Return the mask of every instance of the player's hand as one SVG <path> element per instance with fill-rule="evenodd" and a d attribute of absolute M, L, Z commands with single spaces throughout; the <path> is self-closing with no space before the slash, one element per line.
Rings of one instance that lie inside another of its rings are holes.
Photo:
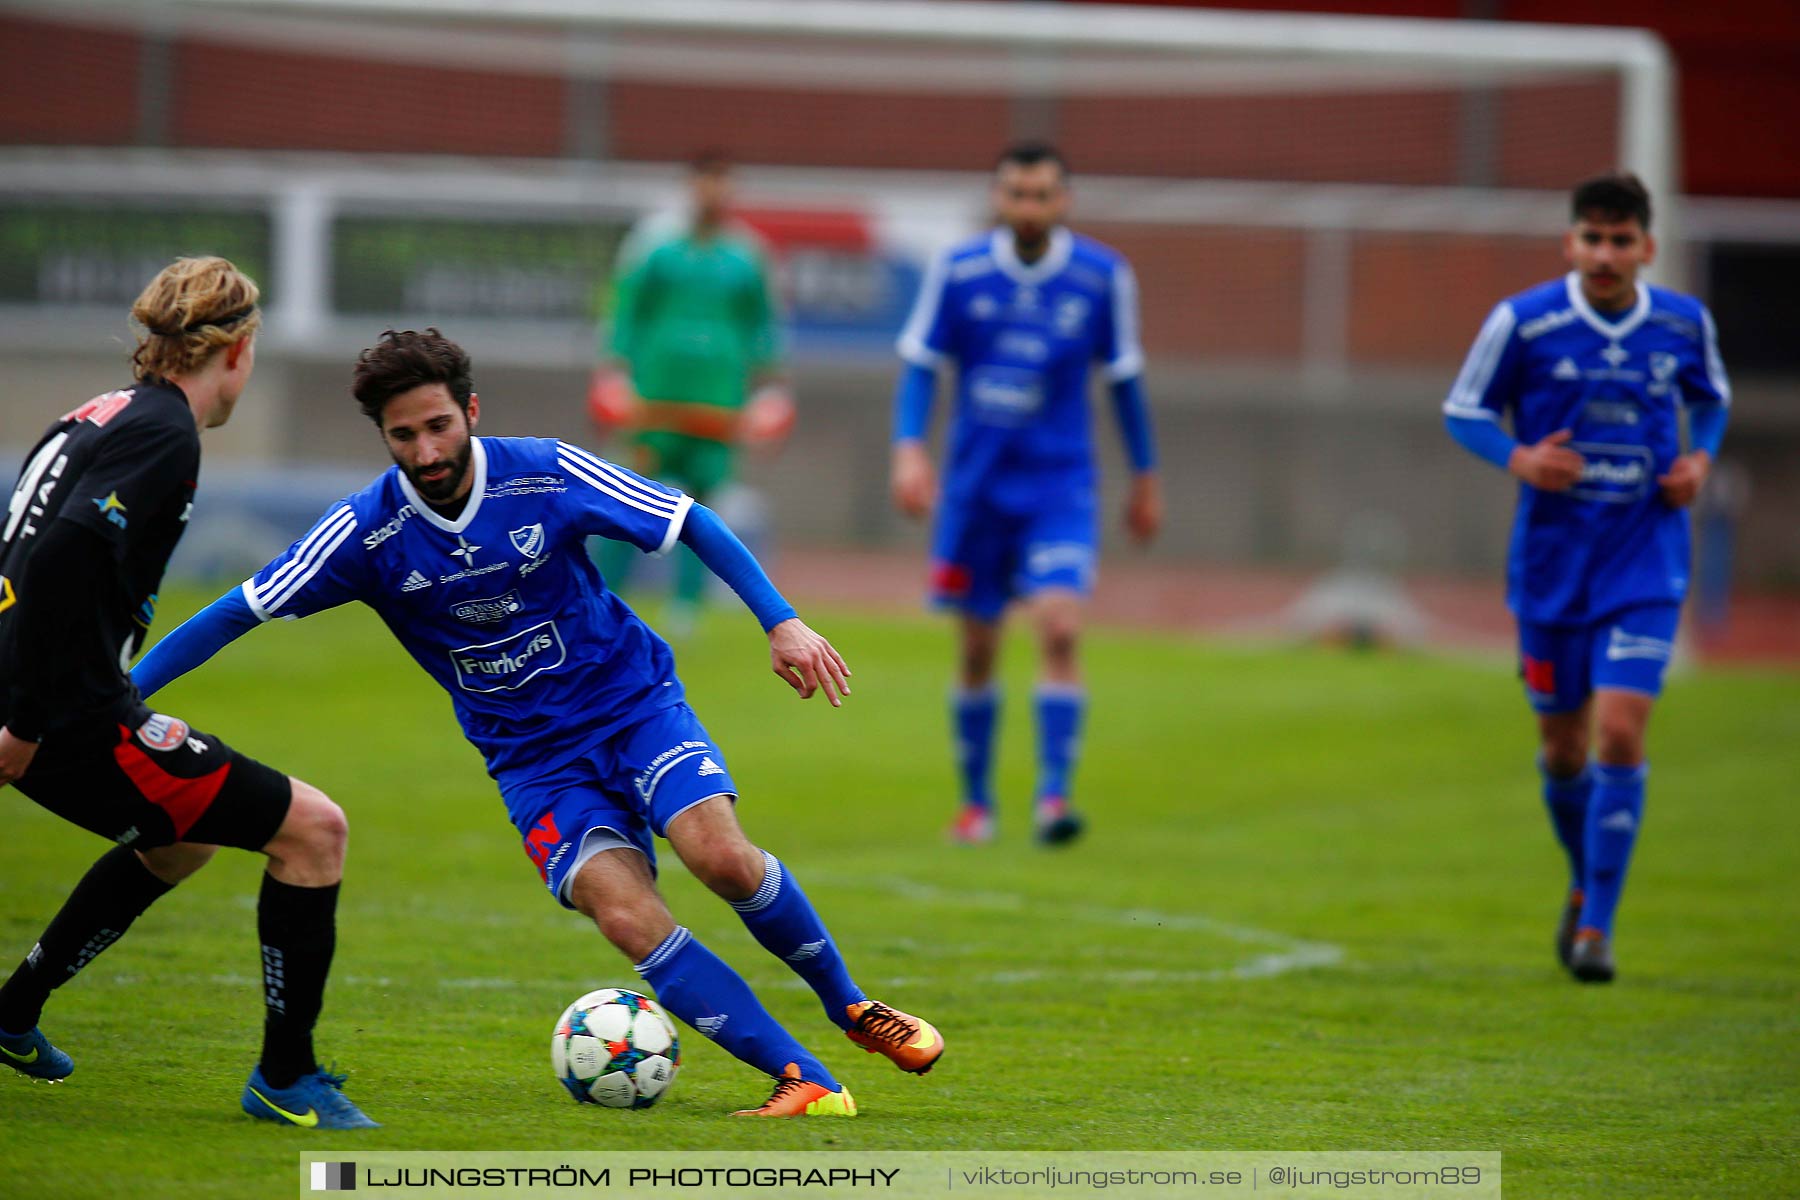
<path fill-rule="evenodd" d="M 620 369 L 611 365 L 598 368 L 592 373 L 587 396 L 587 412 L 600 431 L 608 433 L 637 423 L 640 405 L 632 390 L 628 376 Z"/>
<path fill-rule="evenodd" d="M 1663 500 L 1672 507 L 1685 507 L 1693 503 L 1703 486 L 1710 471 L 1711 455 L 1704 449 L 1677 456 L 1667 473 L 1657 478 Z"/>
<path fill-rule="evenodd" d="M 797 411 L 791 392 L 784 384 L 770 383 L 757 388 L 744 407 L 739 426 L 739 437 L 747 444 L 766 447 L 777 446 L 789 436 L 797 421 Z"/>
<path fill-rule="evenodd" d="M 1155 537 L 1163 521 L 1164 505 L 1159 476 L 1153 472 L 1144 472 L 1133 477 L 1125 513 L 1126 527 L 1133 540 L 1145 545 Z"/>
<path fill-rule="evenodd" d="M 841 706 L 842 698 L 851 694 L 847 681 L 851 673 L 843 658 L 824 637 L 813 631 L 797 618 L 789 618 L 768 631 L 773 671 L 795 690 L 803 700 L 822 690 L 833 707 Z"/>
<path fill-rule="evenodd" d="M 1534 445 L 1517 447 L 1508 461 L 1508 471 L 1535 489 L 1552 492 L 1568 491 L 1581 477 L 1586 462 L 1581 455 L 1566 446 L 1572 437 L 1572 431 L 1565 428 L 1550 434 Z"/>
<path fill-rule="evenodd" d="M 15 782 L 28 770 L 40 744 L 18 738 L 8 729 L 0 727 L 0 789 Z"/>
<path fill-rule="evenodd" d="M 930 512 L 936 497 L 936 485 L 931 461 L 923 443 L 906 439 L 895 444 L 892 455 L 891 474 L 891 494 L 896 508 L 905 515 L 917 519 L 925 516 Z"/>

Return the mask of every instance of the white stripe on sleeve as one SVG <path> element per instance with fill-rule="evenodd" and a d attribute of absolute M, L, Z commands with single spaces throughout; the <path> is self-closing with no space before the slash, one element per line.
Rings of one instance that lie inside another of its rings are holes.
<path fill-rule="evenodd" d="M 1503 301 L 1492 310 L 1469 353 L 1443 407 L 1444 414 L 1462 417 L 1476 417 L 1494 411 L 1482 403 L 1493 380 L 1494 373 L 1516 325 L 1516 317 L 1509 303 Z"/>
<path fill-rule="evenodd" d="M 312 550 L 305 555 L 296 555 L 294 562 L 302 563 L 302 572 L 288 577 L 284 582 L 277 584 L 273 578 L 259 590 L 262 611 L 277 616 L 280 608 L 294 597 L 324 566 L 332 555 L 355 530 L 357 523 L 353 510 L 346 506 L 329 520 L 329 531 L 324 538 L 310 539 Z"/>
<path fill-rule="evenodd" d="M 292 557 L 258 588 L 265 596 L 282 587 L 286 580 L 305 570 L 305 565 L 320 541 L 328 537 L 335 531 L 337 523 L 347 514 L 354 518 L 353 511 L 347 506 L 340 506 L 320 521 L 295 551 Z"/>
<path fill-rule="evenodd" d="M 946 356 L 928 346 L 926 340 L 935 324 L 947 281 L 951 253 L 947 251 L 932 259 L 923 278 L 912 312 L 897 341 L 898 354 L 905 360 L 919 366 L 934 368 L 942 364 Z"/>
<path fill-rule="evenodd" d="M 609 462 L 580 448 L 564 443 L 559 443 L 559 457 L 567 459 L 568 464 L 577 464 L 585 468 L 588 474 L 607 480 L 622 490 L 639 497 L 647 503 L 671 511 L 677 498 L 649 484 Z"/>
<path fill-rule="evenodd" d="M 1112 296 L 1115 355 L 1105 371 L 1109 381 L 1116 382 L 1131 378 L 1143 372 L 1145 359 L 1140 340 L 1137 285 L 1134 273 L 1128 263 L 1122 259 L 1115 265 L 1112 282 Z"/>
<path fill-rule="evenodd" d="M 1703 354 L 1708 379 L 1719 398 L 1719 404 L 1729 407 L 1731 400 L 1731 388 L 1718 347 L 1716 326 L 1710 311 L 1703 306 L 1701 311 L 1703 328 Z"/>
<path fill-rule="evenodd" d="M 691 496 L 683 494 L 679 499 L 675 513 L 669 518 L 669 524 L 662 542 L 655 550 L 648 552 L 651 557 L 663 557 L 671 551 L 677 542 L 694 502 Z"/>
<path fill-rule="evenodd" d="M 667 519 L 673 516 L 680 502 L 677 497 L 658 495 L 651 499 L 638 489 L 625 490 L 612 478 L 595 471 L 571 457 L 559 457 L 559 465 L 572 476 L 612 499 L 649 514 Z"/>

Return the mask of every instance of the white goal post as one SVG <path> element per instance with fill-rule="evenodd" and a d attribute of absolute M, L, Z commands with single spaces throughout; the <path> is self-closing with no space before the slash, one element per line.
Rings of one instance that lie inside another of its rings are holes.
<path fill-rule="evenodd" d="M 722 33 L 808 39 L 875 38 L 1017 50 L 1129 51 L 1268 58 L 1380 68 L 1447 68 L 1472 72 L 1551 68 L 1616 70 L 1622 82 L 1617 165 L 1637 172 L 1667 211 L 1678 190 L 1673 60 L 1660 38 L 1644 29 L 1512 23 L 1027 3 L 935 3 L 930 0 L 527 0 L 171 0 L 165 7 L 192 10 L 355 15 L 390 18 L 414 16 L 498 25 L 684 33 Z M 1022 71 L 1055 71 L 1038 63 Z"/>

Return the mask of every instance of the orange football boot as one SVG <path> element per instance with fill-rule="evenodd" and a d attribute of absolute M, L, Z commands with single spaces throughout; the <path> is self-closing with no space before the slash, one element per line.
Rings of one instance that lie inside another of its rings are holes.
<path fill-rule="evenodd" d="M 759 1108 L 737 1111 L 733 1115 L 750 1117 L 849 1116 L 857 1116 L 857 1106 L 847 1088 L 834 1092 L 819 1084 L 802 1080 L 797 1064 L 791 1062 L 777 1079 L 773 1092 L 768 1101 Z"/>
<path fill-rule="evenodd" d="M 903 1070 L 920 1075 L 929 1072 L 944 1052 L 945 1044 L 935 1027 L 924 1021 L 875 1001 L 864 1001 L 849 1006 L 846 1012 L 853 1022 L 845 1036 L 870 1053 L 882 1053 Z"/>

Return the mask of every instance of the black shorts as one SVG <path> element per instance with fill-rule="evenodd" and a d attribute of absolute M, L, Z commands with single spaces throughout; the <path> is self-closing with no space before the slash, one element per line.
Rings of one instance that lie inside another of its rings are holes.
<path fill-rule="evenodd" d="M 273 837 L 285 819 L 293 795 L 288 777 L 230 748 L 215 736 L 192 729 L 178 718 L 150 712 L 135 729 L 114 720 L 49 734 L 25 774 L 13 785 L 37 804 L 78 826 L 123 845 L 146 849 L 181 842 L 228 846 L 260 851 Z"/>

